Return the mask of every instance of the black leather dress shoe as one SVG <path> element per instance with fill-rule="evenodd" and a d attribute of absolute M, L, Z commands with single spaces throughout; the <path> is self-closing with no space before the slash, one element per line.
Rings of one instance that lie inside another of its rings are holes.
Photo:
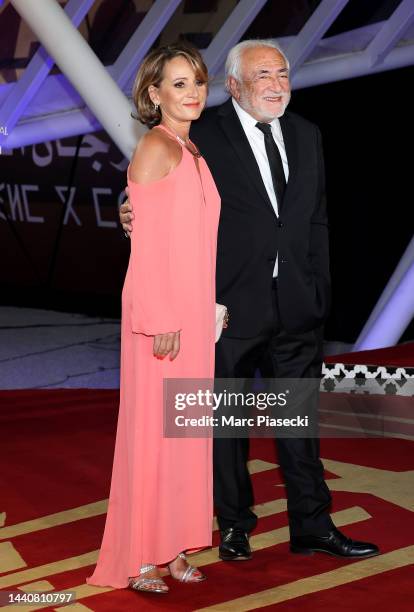
<path fill-rule="evenodd" d="M 233 528 L 229 528 L 221 532 L 221 543 L 219 547 L 219 557 L 224 561 L 236 561 L 249 560 L 252 556 L 247 533 L 239 529 Z"/>
<path fill-rule="evenodd" d="M 300 536 L 292 537 L 290 541 L 290 552 L 310 555 L 316 552 L 322 552 L 341 557 L 359 559 L 374 556 L 379 554 L 379 549 L 375 544 L 357 541 L 348 538 L 337 529 L 333 528 L 327 536 Z"/>

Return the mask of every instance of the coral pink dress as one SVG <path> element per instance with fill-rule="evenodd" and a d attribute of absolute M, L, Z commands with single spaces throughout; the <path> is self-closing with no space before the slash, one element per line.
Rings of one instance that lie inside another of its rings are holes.
<path fill-rule="evenodd" d="M 135 217 L 134 230 L 131 235 L 131 253 L 122 296 L 121 367 L 121 394 L 110 495 L 104 534 L 95 571 L 87 580 L 89 584 L 121 588 L 128 587 L 128 577 L 137 575 L 142 565 L 148 563 L 159 565 L 172 561 L 181 551 L 211 546 L 213 507 L 212 476 L 212 438 L 163 438 L 163 378 L 214 378 L 216 240 L 220 206 L 220 199 L 210 172 L 203 158 L 199 159 L 199 172 L 191 152 L 182 146 L 182 160 L 172 172 L 160 180 L 146 184 L 138 184 L 127 178 Z M 180 330 L 181 348 L 174 362 L 167 357 L 162 360 L 153 357 L 153 335 Z"/>

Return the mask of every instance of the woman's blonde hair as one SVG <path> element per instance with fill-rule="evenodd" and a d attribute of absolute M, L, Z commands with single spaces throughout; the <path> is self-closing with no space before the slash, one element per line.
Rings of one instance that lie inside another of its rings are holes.
<path fill-rule="evenodd" d="M 161 47 L 150 52 L 143 61 L 138 71 L 133 88 L 132 94 L 133 100 L 137 110 L 137 114 L 136 118 L 144 124 L 151 128 L 160 123 L 161 119 L 161 110 L 156 108 L 149 95 L 148 88 L 152 85 L 158 88 L 163 78 L 163 71 L 166 63 L 176 57 L 184 57 L 189 63 L 194 70 L 197 79 L 208 84 L 208 70 L 198 49 L 187 44 L 181 43 Z"/>

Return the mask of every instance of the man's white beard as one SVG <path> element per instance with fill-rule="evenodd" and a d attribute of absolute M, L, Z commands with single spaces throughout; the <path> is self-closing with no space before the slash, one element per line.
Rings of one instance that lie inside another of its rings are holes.
<path fill-rule="evenodd" d="M 286 93 L 284 92 L 279 94 L 282 99 L 282 110 L 275 115 L 266 115 L 264 110 L 262 116 L 266 121 L 270 122 L 276 118 L 282 117 L 290 101 L 291 97 L 291 92 Z M 259 114 L 256 112 L 261 110 L 260 109 L 254 108 L 246 99 L 242 94 L 239 102 L 240 106 L 247 112 L 253 116 L 252 113 Z"/>
<path fill-rule="evenodd" d="M 291 93 L 290 92 L 288 93 L 283 95 L 283 106 L 282 110 L 277 116 L 278 118 L 282 116 L 283 116 L 284 113 L 290 101 L 291 97 Z"/>

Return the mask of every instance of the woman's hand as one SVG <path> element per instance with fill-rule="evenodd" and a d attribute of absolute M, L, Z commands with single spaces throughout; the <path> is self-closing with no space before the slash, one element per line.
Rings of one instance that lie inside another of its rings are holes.
<path fill-rule="evenodd" d="M 154 338 L 153 353 L 155 357 L 162 359 L 170 353 L 170 361 L 174 360 L 177 356 L 179 352 L 180 348 L 180 331 L 167 333 L 155 335 Z"/>
<path fill-rule="evenodd" d="M 227 329 L 228 327 L 229 317 L 229 313 L 226 307 L 226 310 L 223 322 L 223 329 Z"/>

